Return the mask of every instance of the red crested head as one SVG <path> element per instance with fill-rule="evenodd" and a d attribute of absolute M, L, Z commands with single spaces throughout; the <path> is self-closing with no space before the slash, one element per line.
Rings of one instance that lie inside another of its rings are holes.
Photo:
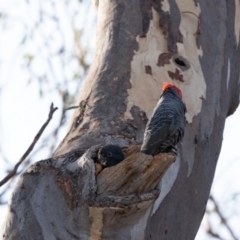
<path fill-rule="evenodd" d="M 169 89 L 174 89 L 180 98 L 182 99 L 182 94 L 181 90 L 174 85 L 174 84 L 166 82 L 164 82 L 163 85 L 162 90 L 165 91 Z"/>

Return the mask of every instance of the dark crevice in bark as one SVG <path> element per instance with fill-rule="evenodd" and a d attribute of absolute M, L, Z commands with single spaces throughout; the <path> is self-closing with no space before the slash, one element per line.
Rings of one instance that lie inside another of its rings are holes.
<path fill-rule="evenodd" d="M 152 7 L 151 1 L 141 0 L 140 1 L 140 7 L 142 15 L 142 26 L 141 30 L 140 37 L 146 37 L 146 35 L 149 29 L 150 21 L 152 18 L 152 14 L 151 5 Z"/>

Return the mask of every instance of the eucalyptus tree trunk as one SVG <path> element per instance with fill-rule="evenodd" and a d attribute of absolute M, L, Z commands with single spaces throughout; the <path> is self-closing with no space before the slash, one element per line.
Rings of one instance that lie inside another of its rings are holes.
<path fill-rule="evenodd" d="M 68 132 L 51 159 L 41 161 L 33 165 L 21 176 L 13 194 L 3 232 L 3 239 L 118 239 L 155 239 L 165 239 L 192 240 L 196 235 L 204 213 L 221 147 L 225 118 L 234 112 L 239 103 L 239 64 L 240 60 L 239 47 L 240 13 L 239 0 L 217 0 L 213 1 L 203 0 L 127 0 L 100 0 L 98 8 L 97 43 L 95 57 L 89 73 L 78 99 L 82 106 L 74 112 Z M 166 81 L 171 82 L 182 90 L 184 102 L 187 106 L 185 136 L 179 147 L 177 158 L 171 154 L 159 154 L 153 158 L 139 152 L 147 120 L 150 116 L 160 96 L 162 83 Z M 93 160 L 100 146 L 108 144 L 116 144 L 122 147 L 125 153 L 125 160 L 116 166 L 99 170 Z"/>

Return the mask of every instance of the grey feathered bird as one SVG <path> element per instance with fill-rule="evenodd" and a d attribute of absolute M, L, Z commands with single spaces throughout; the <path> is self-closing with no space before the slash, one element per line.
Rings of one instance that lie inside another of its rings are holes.
<path fill-rule="evenodd" d="M 110 167 L 115 165 L 119 163 L 125 159 L 123 158 L 125 158 L 121 148 L 119 146 L 115 145 L 108 145 L 101 148 L 98 153 L 98 161 L 105 167 Z"/>
<path fill-rule="evenodd" d="M 161 152 L 176 152 L 176 146 L 178 142 L 182 139 L 184 135 L 185 115 L 186 111 L 186 107 L 182 100 L 182 94 L 181 90 L 174 85 L 169 83 L 164 83 L 163 88 L 163 92 L 155 108 L 151 117 L 148 122 L 145 130 L 143 142 L 141 148 L 141 152 L 145 153 L 145 154 L 154 156 Z"/>

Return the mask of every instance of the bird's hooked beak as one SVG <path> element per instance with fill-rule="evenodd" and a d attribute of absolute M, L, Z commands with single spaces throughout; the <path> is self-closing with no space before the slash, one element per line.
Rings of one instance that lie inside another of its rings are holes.
<path fill-rule="evenodd" d="M 104 166 L 106 166 L 107 162 L 107 157 L 105 157 L 100 154 L 98 154 L 98 158 L 100 163 Z"/>
<path fill-rule="evenodd" d="M 101 162 L 103 166 L 106 166 L 107 162 L 107 159 L 101 159 Z"/>

